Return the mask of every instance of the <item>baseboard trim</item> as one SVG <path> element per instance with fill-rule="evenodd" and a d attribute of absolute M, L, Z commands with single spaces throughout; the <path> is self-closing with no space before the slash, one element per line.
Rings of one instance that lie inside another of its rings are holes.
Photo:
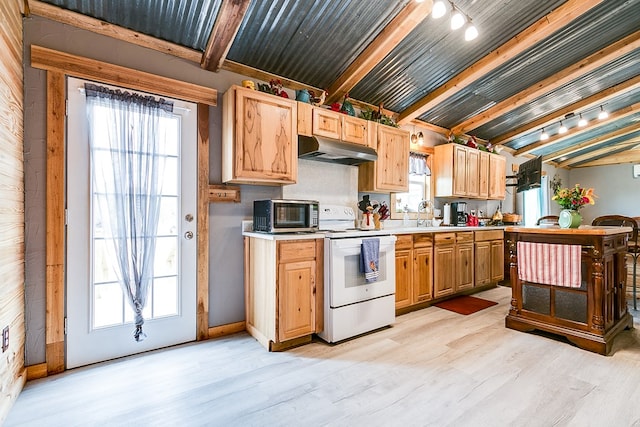
<path fill-rule="evenodd" d="M 26 366 L 26 380 L 28 381 L 46 377 L 48 376 L 47 363 L 43 363 L 35 365 Z"/>
<path fill-rule="evenodd" d="M 209 339 L 221 337 L 241 332 L 246 330 L 246 321 L 237 322 L 218 326 L 208 328 L 208 335 Z"/>

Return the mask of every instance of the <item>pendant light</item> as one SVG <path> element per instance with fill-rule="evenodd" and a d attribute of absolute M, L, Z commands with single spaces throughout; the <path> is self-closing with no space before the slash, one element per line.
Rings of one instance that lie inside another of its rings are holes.
<path fill-rule="evenodd" d="M 579 116 L 580 118 L 578 122 L 578 126 L 580 127 L 584 127 L 587 126 L 588 123 L 586 119 L 583 118 L 581 112 Z"/>
<path fill-rule="evenodd" d="M 562 121 L 560 121 L 560 127 L 558 132 L 560 133 L 558 134 L 563 134 L 568 132 L 568 128 L 564 125 Z"/>
<path fill-rule="evenodd" d="M 431 14 L 433 19 L 438 19 L 442 17 L 446 14 L 446 6 L 444 1 L 442 0 L 436 0 L 433 5 Z"/>
<path fill-rule="evenodd" d="M 540 137 L 540 140 L 543 141 L 544 141 L 549 139 L 549 136 L 545 131 L 543 127 L 542 130 Z"/>
<path fill-rule="evenodd" d="M 600 113 L 598 115 L 598 119 L 603 120 L 608 118 L 608 113 L 604 110 L 602 104 L 600 107 L 601 109 Z"/>
<path fill-rule="evenodd" d="M 451 25 L 451 29 L 454 30 L 454 31 L 463 27 L 466 21 L 465 17 L 464 16 L 452 3 L 452 13 L 450 25 Z"/>
<path fill-rule="evenodd" d="M 424 137 L 422 132 L 420 131 L 417 136 L 417 141 L 420 146 L 424 145 Z"/>
<path fill-rule="evenodd" d="M 478 31 L 474 24 L 471 21 L 471 19 L 468 19 L 468 21 L 465 32 L 465 40 L 468 41 L 474 40 L 478 35 Z"/>

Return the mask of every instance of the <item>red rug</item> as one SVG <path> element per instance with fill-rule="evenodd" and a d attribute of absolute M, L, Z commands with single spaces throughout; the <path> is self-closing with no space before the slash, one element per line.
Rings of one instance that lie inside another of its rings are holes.
<path fill-rule="evenodd" d="M 468 315 L 497 304 L 499 303 L 496 302 L 470 296 L 460 296 L 434 304 L 437 307 L 458 313 L 464 315 Z"/>

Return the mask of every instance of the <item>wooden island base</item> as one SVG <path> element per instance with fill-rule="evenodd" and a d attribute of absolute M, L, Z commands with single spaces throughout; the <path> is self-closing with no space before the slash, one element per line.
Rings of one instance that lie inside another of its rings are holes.
<path fill-rule="evenodd" d="M 562 336 L 580 348 L 604 355 L 610 354 L 615 336 L 627 328 L 633 328 L 633 318 L 627 309 L 626 296 L 626 279 L 627 275 L 625 258 L 628 234 L 632 231 L 630 227 L 600 227 L 582 226 L 578 229 L 543 228 L 539 227 L 507 227 L 505 237 L 510 256 L 510 276 L 512 291 L 511 306 L 505 320 L 505 327 L 524 332 L 538 330 Z M 573 252 L 570 258 L 562 258 L 569 251 Z M 520 241 L 523 253 L 519 253 Z M 528 247 L 532 252 L 526 253 Z M 558 265 L 566 268 L 559 269 Z"/>
<path fill-rule="evenodd" d="M 590 333 L 576 329 L 570 329 L 564 326 L 558 326 L 545 322 L 527 318 L 516 316 L 507 315 L 505 319 L 505 327 L 524 332 L 531 332 L 537 330 L 548 332 L 564 337 L 570 342 L 583 349 L 604 355 L 608 355 L 611 350 L 614 337 L 620 332 L 624 330 L 633 328 L 633 317 L 628 313 L 621 319 L 603 335 Z"/>

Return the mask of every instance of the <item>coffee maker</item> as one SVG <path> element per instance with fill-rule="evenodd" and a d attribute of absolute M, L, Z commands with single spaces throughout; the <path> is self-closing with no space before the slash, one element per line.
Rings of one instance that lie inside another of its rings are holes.
<path fill-rule="evenodd" d="M 451 205 L 451 225 L 456 226 L 466 226 L 467 224 L 466 202 L 452 202 Z"/>

